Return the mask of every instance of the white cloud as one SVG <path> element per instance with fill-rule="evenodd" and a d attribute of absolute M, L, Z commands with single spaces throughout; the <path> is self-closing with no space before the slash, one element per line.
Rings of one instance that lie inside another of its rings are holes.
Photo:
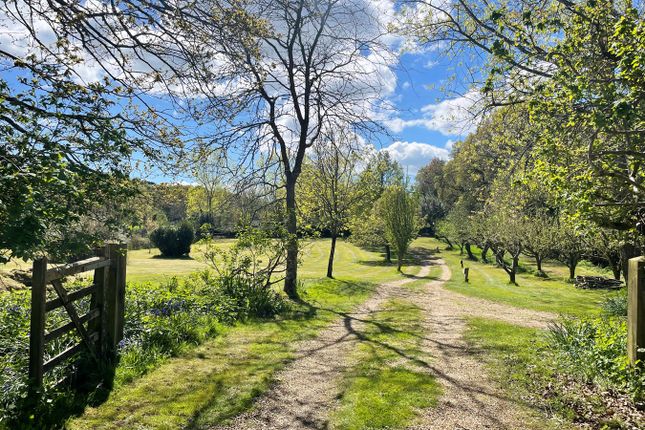
<path fill-rule="evenodd" d="M 407 173 L 414 176 L 420 168 L 426 165 L 431 160 L 435 158 L 448 159 L 450 154 L 448 149 L 425 143 L 416 142 L 396 141 L 389 146 L 381 150 L 389 153 L 395 160 L 399 161 Z"/>
<path fill-rule="evenodd" d="M 430 104 L 421 108 L 420 112 L 421 116 L 413 119 L 391 118 L 385 121 L 385 125 L 393 132 L 398 133 L 410 127 L 423 127 L 432 131 L 437 131 L 447 136 L 454 135 L 466 135 L 474 131 L 479 121 L 477 114 L 477 108 L 481 101 L 481 94 L 477 91 L 472 90 L 462 96 L 456 98 L 445 100 L 435 104 Z"/>
<path fill-rule="evenodd" d="M 433 68 L 437 65 L 439 64 L 439 62 L 435 60 L 429 60 L 424 64 L 424 68 L 428 69 L 432 69 Z"/>
<path fill-rule="evenodd" d="M 404 89 L 408 89 L 411 85 L 412 84 L 408 81 L 404 81 L 406 82 L 403 82 L 401 86 L 403 90 Z"/>

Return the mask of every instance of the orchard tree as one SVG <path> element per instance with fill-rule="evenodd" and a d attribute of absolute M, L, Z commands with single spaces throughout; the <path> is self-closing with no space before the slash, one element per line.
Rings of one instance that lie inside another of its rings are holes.
<path fill-rule="evenodd" d="M 576 269 L 578 264 L 582 259 L 586 250 L 584 243 L 582 234 L 570 220 L 560 220 L 557 235 L 557 239 L 556 258 L 562 263 L 566 265 L 569 270 L 569 280 L 574 281 Z"/>
<path fill-rule="evenodd" d="M 379 211 L 383 219 L 386 238 L 396 249 L 397 253 L 397 270 L 401 271 L 402 263 L 407 253 L 410 244 L 416 237 L 421 226 L 421 222 L 419 216 L 419 209 L 418 198 L 412 193 L 408 191 L 402 186 L 391 186 L 385 190 L 379 201 Z"/>

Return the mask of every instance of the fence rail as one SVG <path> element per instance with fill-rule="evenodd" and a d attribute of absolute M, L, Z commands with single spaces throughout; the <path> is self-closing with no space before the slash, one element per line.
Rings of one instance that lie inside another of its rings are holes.
<path fill-rule="evenodd" d="M 29 364 L 29 375 L 31 383 L 36 387 L 42 385 L 44 374 L 82 351 L 86 351 L 97 362 L 112 363 L 115 357 L 117 345 L 123 336 L 125 301 L 126 261 L 126 247 L 122 244 L 111 244 L 97 251 L 97 256 L 59 267 L 49 268 L 47 257 L 33 261 Z M 67 334 L 75 330 L 82 340 L 45 362 L 45 345 Z M 62 278 L 94 270 L 92 285 L 69 293 L 62 283 Z M 45 332 L 47 313 L 62 307 L 65 309 L 70 321 L 48 332 Z M 78 315 L 74 302 L 91 295 L 89 311 L 83 315 Z M 47 289 L 50 285 L 57 297 L 47 301 Z"/>

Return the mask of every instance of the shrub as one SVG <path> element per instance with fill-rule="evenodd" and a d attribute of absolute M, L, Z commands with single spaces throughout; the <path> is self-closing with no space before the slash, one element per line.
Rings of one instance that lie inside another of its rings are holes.
<path fill-rule="evenodd" d="M 623 289 L 614 295 L 608 297 L 602 304 L 602 308 L 605 314 L 610 316 L 623 317 L 627 317 L 627 308 L 628 304 L 627 289 Z"/>
<path fill-rule="evenodd" d="M 575 319 L 564 319 L 550 327 L 547 339 L 547 349 L 552 351 L 555 355 L 554 363 L 561 367 L 559 371 L 576 379 L 583 383 L 595 384 L 605 389 L 611 389 L 628 394 L 635 399 L 642 399 L 645 392 L 645 372 L 641 363 L 635 366 L 631 366 L 626 355 L 627 329 L 626 322 L 623 318 L 600 317 L 579 320 Z"/>
<path fill-rule="evenodd" d="M 190 253 L 191 246 L 194 240 L 194 232 L 191 226 L 187 223 L 183 223 L 178 228 L 172 227 L 160 227 L 153 231 L 150 237 L 150 239 L 154 245 L 158 248 L 163 256 L 170 257 L 181 257 Z"/>

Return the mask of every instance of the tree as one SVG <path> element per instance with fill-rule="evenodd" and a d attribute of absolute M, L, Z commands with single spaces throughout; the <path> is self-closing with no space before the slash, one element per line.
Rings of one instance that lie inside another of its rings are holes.
<path fill-rule="evenodd" d="M 546 277 L 546 273 L 543 270 L 542 265 L 545 259 L 553 254 L 556 247 L 557 230 L 556 223 L 552 216 L 544 214 L 525 217 L 522 223 L 522 232 L 524 248 L 523 253 L 535 260 L 537 272 L 536 275 L 542 277 Z"/>
<path fill-rule="evenodd" d="M 386 236 L 383 217 L 378 207 L 378 202 L 385 190 L 392 186 L 403 186 L 404 180 L 403 169 L 397 161 L 392 159 L 388 152 L 382 151 L 374 154 L 370 157 L 365 168 L 359 176 L 357 188 L 362 190 L 362 198 L 357 200 L 349 223 L 349 229 L 351 233 L 350 240 L 359 246 L 366 247 L 383 247 L 385 251 L 385 259 L 387 263 L 391 263 L 391 244 Z"/>
<path fill-rule="evenodd" d="M 582 260 L 585 250 L 584 244 L 581 234 L 571 222 L 566 220 L 560 220 L 557 235 L 557 239 L 556 258 L 568 267 L 569 271 L 569 279 L 574 281 L 577 264 Z"/>
<path fill-rule="evenodd" d="M 421 226 L 420 220 L 418 215 L 419 209 L 418 198 L 401 186 L 391 186 L 385 190 L 379 201 L 379 210 L 384 222 L 384 229 L 388 242 L 395 246 L 397 253 L 397 270 L 401 272 L 402 262 L 407 253 L 409 245 L 416 236 Z"/>
<path fill-rule="evenodd" d="M 438 223 L 437 236 L 447 241 L 450 248 L 453 242 L 458 244 L 460 249 L 460 255 L 466 250 L 469 260 L 477 260 L 471 251 L 472 233 L 473 230 L 471 217 L 472 213 L 459 201 L 451 210 L 448 214 L 445 219 Z"/>
<path fill-rule="evenodd" d="M 436 233 L 436 223 L 446 215 L 447 211 L 447 206 L 444 201 L 444 193 L 445 185 L 443 172 L 446 162 L 438 158 L 433 158 L 428 165 L 424 166 L 417 172 L 416 179 L 416 190 L 420 198 L 421 213 L 431 234 Z"/>
<path fill-rule="evenodd" d="M 530 127 L 539 131 L 536 150 L 545 162 L 537 166 L 552 183 L 552 187 L 574 204 L 569 209 L 575 215 L 611 228 L 630 229 L 637 225 L 644 226 L 642 208 L 645 189 L 644 151 L 645 127 L 643 55 L 645 45 L 642 3 L 586 0 L 579 2 L 548 0 L 536 8 L 534 2 L 526 0 L 480 2 L 468 0 L 455 2 L 415 2 L 420 7 L 408 9 L 405 31 L 415 35 L 425 43 L 439 42 L 452 51 L 466 50 L 478 53 L 476 67 L 481 67 L 481 56 L 487 60 L 483 72 L 470 75 L 484 77 L 472 84 L 486 96 L 488 108 L 522 104 L 530 111 Z"/>
<path fill-rule="evenodd" d="M 107 74 L 100 78 L 87 78 L 92 69 L 92 58 L 85 49 L 86 39 L 75 32 L 74 22 L 85 22 L 78 10 L 84 7 L 77 2 L 42 3 L 5 1 L 1 12 L 2 33 L 12 40 L 0 47 L 0 184 L 3 191 L 0 197 L 0 262 L 12 257 L 31 258 L 38 253 L 57 251 L 54 238 L 74 235 L 78 245 L 89 249 L 96 238 L 79 235 L 75 225 L 90 218 L 102 218 L 101 222 L 115 232 L 126 228 L 117 208 L 105 211 L 101 206 L 125 204 L 136 190 L 128 176 L 136 159 L 160 161 L 163 147 L 169 153 L 177 144 L 170 129 L 156 129 L 161 125 L 143 105 L 135 109 L 131 102 L 135 96 Z M 101 16 L 95 11 L 86 18 Z"/>
<path fill-rule="evenodd" d="M 336 243 L 339 236 L 347 227 L 353 211 L 357 203 L 363 199 L 367 191 L 357 187 L 357 169 L 359 161 L 358 155 L 342 140 L 347 138 L 341 132 L 335 131 L 330 134 L 328 140 L 321 142 L 313 148 L 313 154 L 308 165 L 304 166 L 299 188 L 301 199 L 299 208 L 305 219 L 314 220 L 317 228 L 328 230 L 331 237 L 331 242 L 327 270 L 327 277 L 333 278 L 333 267 Z"/>
<path fill-rule="evenodd" d="M 213 3 L 189 5 L 181 18 L 180 32 L 196 44 L 187 61 L 198 62 L 189 71 L 189 79 L 183 82 L 184 91 L 197 95 L 185 109 L 192 114 L 192 118 L 209 131 L 207 142 L 213 147 L 235 155 L 237 160 L 248 168 L 256 168 L 255 160 L 262 153 L 267 161 L 262 169 L 280 169 L 286 214 L 285 225 L 290 238 L 288 246 L 284 290 L 289 297 L 296 298 L 298 257 L 297 184 L 302 171 L 306 153 L 333 129 L 349 129 L 355 134 L 366 135 L 380 128 L 373 121 L 373 106 L 377 104 L 383 90 L 382 80 L 391 76 L 390 67 L 393 60 L 385 43 L 386 22 L 380 11 L 369 2 L 301 1 L 259 0 L 242 6 L 248 19 L 260 18 L 263 25 L 251 32 L 250 37 L 232 37 L 222 40 L 220 25 L 210 25 L 211 17 L 202 15 Z M 227 121 L 220 122 L 223 112 Z"/>

